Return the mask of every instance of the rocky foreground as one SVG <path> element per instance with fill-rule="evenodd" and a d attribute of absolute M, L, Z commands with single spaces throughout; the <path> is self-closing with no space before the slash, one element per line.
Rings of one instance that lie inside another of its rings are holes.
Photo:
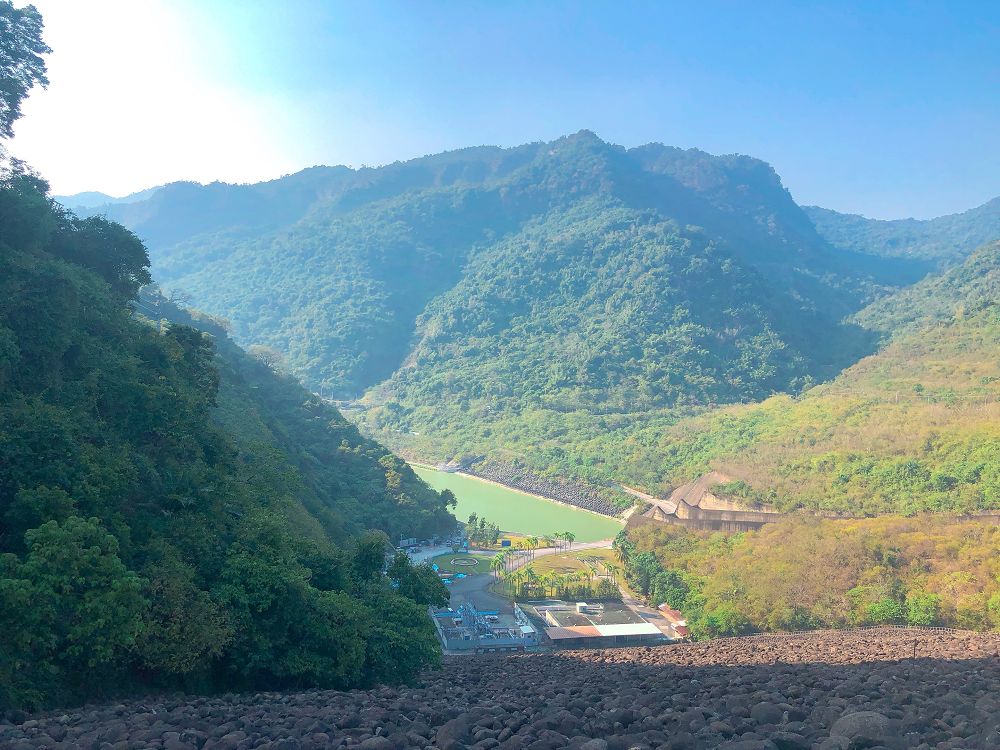
<path fill-rule="evenodd" d="M 703 748 L 789 750 L 875 748 L 998 748 L 1000 739 L 1000 636 L 905 630 L 880 630 L 837 634 L 824 633 L 780 638 L 752 638 L 663 647 L 445 659 L 445 669 L 427 674 L 419 686 L 347 692 L 317 691 L 138 701 L 46 714 L 13 725 L 0 723 L 0 747 L 222 749 L 355 747 L 375 750 L 410 747 L 463 748 Z"/>

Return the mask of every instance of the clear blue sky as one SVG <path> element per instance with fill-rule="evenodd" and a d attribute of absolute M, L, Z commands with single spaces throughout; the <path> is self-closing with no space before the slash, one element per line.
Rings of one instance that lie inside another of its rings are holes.
<path fill-rule="evenodd" d="M 71 177 L 66 158 L 39 166 L 59 192 L 91 188 L 123 193 L 175 178 L 254 180 L 318 163 L 378 164 L 464 146 L 549 140 L 586 127 L 626 147 L 654 141 L 718 153 L 747 153 L 772 163 L 797 201 L 883 218 L 928 217 L 968 209 L 1000 193 L 1000 2 L 736 2 L 726 3 L 492 2 L 367 2 L 222 0 L 128 0 L 164 14 L 154 27 L 172 28 L 177 39 L 160 47 L 143 38 L 140 20 L 131 22 L 132 40 L 122 64 L 142 73 L 138 80 L 111 80 L 108 95 L 126 96 L 159 75 L 192 79 L 190 110 L 182 99 L 161 114 L 152 99 L 103 122 L 96 111 L 91 139 L 105 137 L 99 171 L 83 163 Z M 82 75 L 95 45 L 114 56 L 115 41 L 93 45 L 76 18 L 65 36 L 64 65 Z M 41 104 L 25 118 L 29 162 L 40 146 L 45 118 L 57 118 Z M 62 9 L 74 3 L 38 2 L 57 35 Z M 150 142 L 130 142 L 124 130 L 144 127 L 161 145 L 153 159 Z M 172 71 L 158 71 L 144 56 L 169 59 Z M 50 90 L 35 97 L 59 97 L 55 76 Z M 165 89 L 187 83 L 163 78 Z"/>

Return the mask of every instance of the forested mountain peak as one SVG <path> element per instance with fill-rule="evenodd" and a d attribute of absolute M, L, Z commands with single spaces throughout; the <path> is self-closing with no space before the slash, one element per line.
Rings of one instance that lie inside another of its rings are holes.
<path fill-rule="evenodd" d="M 663 237 L 698 226 L 685 246 L 711 248 L 712 264 L 736 263 L 742 278 L 774 287 L 774 293 L 760 291 L 749 307 L 792 304 L 819 327 L 830 330 L 873 295 L 886 274 L 833 251 L 816 233 L 769 165 L 746 156 L 717 156 L 654 144 L 631 150 L 605 142 L 589 130 L 548 142 L 505 148 L 484 146 L 458 150 L 374 168 L 316 168 L 270 182 L 244 186 L 179 184 L 165 187 L 147 201 L 104 209 L 148 241 L 156 278 L 167 287 L 186 289 L 196 304 L 231 319 L 239 341 L 271 345 L 285 353 L 291 368 L 315 387 L 343 395 L 356 395 L 391 376 L 413 353 L 431 302 L 459 285 L 474 268 L 489 268 L 491 257 L 548 242 L 537 230 L 561 226 L 574 234 L 617 233 L 620 237 L 605 251 L 623 257 L 640 247 L 622 230 L 657 225 Z M 799 363 L 799 376 L 821 377 L 837 358 L 829 354 L 803 356 L 794 336 L 777 347 Z M 784 325 L 781 313 L 754 311 L 772 332 Z M 547 304 L 543 298 L 530 302 L 537 309 Z"/>
<path fill-rule="evenodd" d="M 259 185 L 170 185 L 145 202 L 107 208 L 149 240 L 154 275 L 166 288 L 185 290 L 194 304 L 231 320 L 237 342 L 269 346 L 282 353 L 289 368 L 326 395 L 365 399 L 365 427 L 423 456 L 446 459 L 464 451 L 493 454 L 507 435 L 531 436 L 546 449 L 535 454 L 539 468 L 566 464 L 563 435 L 567 418 L 603 431 L 650 413 L 678 416 L 716 404 L 751 401 L 828 380 L 875 349 L 880 333 L 850 318 L 886 292 L 917 280 L 932 268 L 924 259 L 831 246 L 793 199 L 772 167 L 756 158 L 650 144 L 628 150 L 582 131 L 552 141 L 505 148 L 482 145 L 373 168 L 319 167 Z"/>

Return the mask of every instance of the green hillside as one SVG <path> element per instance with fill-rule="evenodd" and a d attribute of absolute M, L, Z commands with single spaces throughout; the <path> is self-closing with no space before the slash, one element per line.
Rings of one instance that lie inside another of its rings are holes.
<path fill-rule="evenodd" d="M 137 304 L 148 320 L 131 312 L 130 302 L 149 279 L 145 249 L 128 230 L 100 218 L 77 219 L 51 202 L 44 181 L 15 168 L 0 183 L 0 420 L 0 706 L 61 703 L 149 688 L 225 689 L 320 685 L 347 686 L 407 679 L 438 656 L 438 645 L 423 605 L 448 598 L 435 576 L 398 560 L 383 575 L 385 535 L 364 530 L 433 532 L 453 525 L 444 496 L 429 489 L 397 458 L 367 439 L 291 380 L 243 354 L 209 321 L 206 334 L 184 323 L 203 324 L 148 294 Z"/>
<path fill-rule="evenodd" d="M 961 213 L 928 220 L 905 219 L 899 220 L 875 220 L 812 206 L 803 209 L 821 235 L 833 245 L 841 249 L 883 257 L 904 258 L 925 261 L 929 264 L 951 264 L 962 260 L 978 247 L 1000 237 L 1000 196 L 980 206 Z"/>
<path fill-rule="evenodd" d="M 690 531 L 676 526 L 639 520 L 618 537 L 615 545 L 630 587 L 656 606 L 665 602 L 683 612 L 695 639 L 767 631 L 787 631 L 894 624 L 986 630 L 1000 628 L 1000 583 L 997 573 L 1000 526 L 946 515 L 923 515 L 910 518 L 890 517 L 843 520 L 789 517 L 754 532 L 729 535 Z"/>
<path fill-rule="evenodd" d="M 873 325 L 898 331 L 881 352 L 860 361 L 830 383 L 815 387 L 799 396 L 777 395 L 758 404 L 721 409 L 656 431 L 639 429 L 632 437 L 633 452 L 621 461 L 632 468 L 631 476 L 664 489 L 714 467 L 739 480 L 729 489 L 750 499 L 764 499 L 786 509 L 799 507 L 860 514 L 930 510 L 974 511 L 1000 508 L 1000 311 L 995 286 L 1000 263 L 1000 244 L 994 243 L 975 253 L 962 265 L 874 305 L 857 317 Z"/>
<path fill-rule="evenodd" d="M 294 492 L 296 500 L 321 522 L 326 532 L 335 537 L 380 528 L 394 538 L 401 536 L 428 536 L 453 528 L 454 520 L 440 496 L 423 484 L 407 464 L 376 442 L 365 438 L 334 408 L 303 388 L 296 379 L 262 357 L 250 356 L 230 339 L 224 323 L 196 311 L 184 310 L 169 302 L 153 286 L 143 290 L 135 312 L 161 326 L 175 324 L 191 326 L 211 335 L 221 382 L 213 419 L 233 437 L 243 462 L 266 477 L 277 462 L 281 472 L 270 476 L 275 485 Z"/>
<path fill-rule="evenodd" d="M 862 331 L 840 321 L 889 285 L 910 277 L 906 264 L 834 252 L 818 235 L 767 164 L 745 157 L 722 157 L 653 145 L 627 151 L 585 132 L 553 142 L 509 149 L 473 148 L 374 169 L 317 168 L 270 183 L 248 186 L 176 184 L 159 189 L 150 200 L 106 208 L 149 242 L 155 278 L 167 288 L 186 290 L 198 307 L 231 320 L 238 342 L 273 346 L 285 355 L 288 367 L 312 387 L 333 395 L 354 397 L 405 370 L 433 343 L 428 334 L 477 339 L 483 351 L 521 333 L 514 328 L 527 313 L 547 329 L 538 337 L 529 327 L 526 348 L 546 349 L 551 335 L 591 336 L 585 327 L 600 307 L 605 338 L 614 338 L 616 350 L 599 360 L 583 353 L 548 388 L 553 397 L 588 391 L 627 370 L 631 391 L 640 373 L 677 354 L 690 376 L 655 372 L 653 402 L 735 400 L 790 387 L 805 377 L 826 378 L 869 346 Z M 717 360 L 730 357 L 737 339 L 745 341 L 747 367 L 737 377 Z M 657 299 L 640 321 L 629 311 Z M 545 276 L 545 285 L 534 294 L 530 274 Z M 533 372 L 535 362 L 524 362 L 517 377 Z M 666 253 L 673 256 L 663 272 L 657 267 Z M 535 250 L 542 244 L 550 255 L 543 259 Z M 616 278 L 631 284 L 612 291 Z M 572 258 L 575 268 L 556 267 Z M 479 377 L 478 389 L 491 387 Z"/>

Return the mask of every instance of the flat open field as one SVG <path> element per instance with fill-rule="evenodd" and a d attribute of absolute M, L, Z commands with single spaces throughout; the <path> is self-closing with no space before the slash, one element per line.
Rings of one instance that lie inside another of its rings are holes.
<path fill-rule="evenodd" d="M 491 572 L 490 567 L 490 557 L 481 555 L 457 553 L 450 552 L 431 559 L 427 562 L 430 564 L 438 564 L 440 571 L 448 571 L 456 573 L 464 573 L 468 575 Z M 476 560 L 476 566 L 457 565 L 453 564 L 452 560 Z"/>
<path fill-rule="evenodd" d="M 589 561 L 596 565 L 600 574 L 604 573 L 603 563 L 607 562 L 613 565 L 619 565 L 613 549 L 593 549 L 592 550 L 574 551 L 563 553 L 558 553 L 537 558 L 532 564 L 537 573 L 552 572 L 559 574 L 563 574 L 587 570 L 587 562 Z"/>

